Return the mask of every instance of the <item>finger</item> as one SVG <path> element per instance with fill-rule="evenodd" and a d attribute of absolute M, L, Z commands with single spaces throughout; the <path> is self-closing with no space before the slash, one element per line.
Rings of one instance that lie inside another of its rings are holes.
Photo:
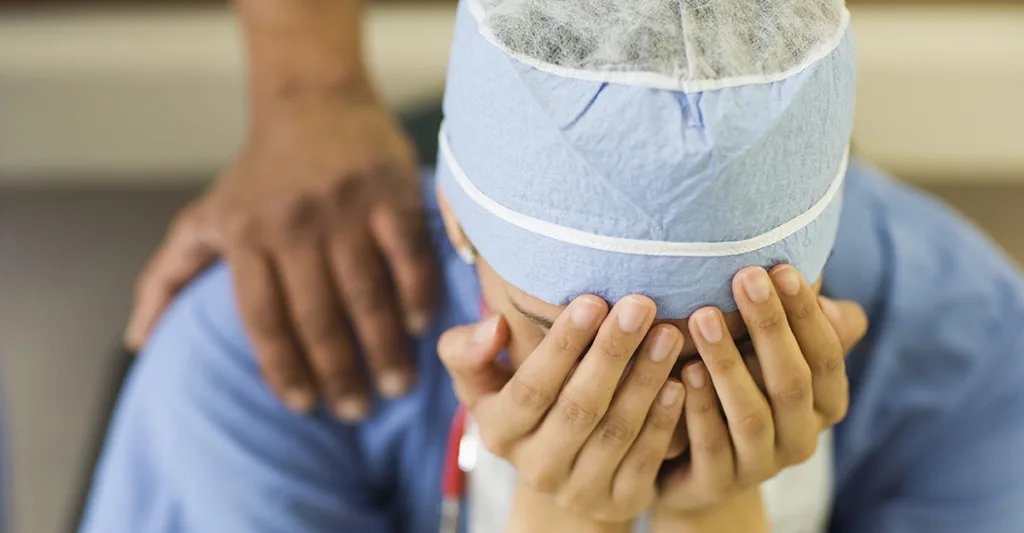
<path fill-rule="evenodd" d="M 833 300 L 823 296 L 818 296 L 819 305 L 838 335 L 844 354 L 848 353 L 864 336 L 867 332 L 869 325 L 866 314 L 861 306 L 855 302 L 846 300 Z"/>
<path fill-rule="evenodd" d="M 689 440 L 686 426 L 685 419 L 681 417 L 674 432 L 669 448 L 665 456 L 666 460 L 676 459 L 684 453 L 689 448 Z"/>
<path fill-rule="evenodd" d="M 285 290 L 290 317 L 309 364 L 313 371 L 323 398 L 339 420 L 354 422 L 368 415 L 371 403 L 357 356 L 328 268 L 326 253 L 320 240 L 313 237 L 300 237 L 280 245 L 276 251 L 276 264 Z"/>
<path fill-rule="evenodd" d="M 845 367 L 845 356 L 837 333 L 822 311 L 814 292 L 797 270 L 792 265 L 780 265 L 773 268 L 770 274 L 783 305 L 788 321 L 811 372 L 812 392 L 814 409 L 822 418 L 822 425 L 830 426 L 838 422 L 846 413 L 848 401 L 848 384 Z"/>
<path fill-rule="evenodd" d="M 690 443 L 691 465 L 681 473 L 680 489 L 694 500 L 711 503 L 724 497 L 734 488 L 736 473 L 733 447 L 725 421 L 722 417 L 714 385 L 704 364 L 700 361 L 687 365 L 683 371 L 686 394 L 684 412 Z"/>
<path fill-rule="evenodd" d="M 775 474 L 775 430 L 770 407 L 747 368 L 740 353 L 731 337 L 726 333 L 728 329 L 719 310 L 710 306 L 694 312 L 689 321 L 690 332 L 713 383 L 724 412 L 736 457 L 737 476 L 741 483 L 759 483 Z"/>
<path fill-rule="evenodd" d="M 383 206 L 374 212 L 371 225 L 376 239 L 392 273 L 404 318 L 406 332 L 415 335 L 422 335 L 428 327 L 437 297 L 437 269 L 426 218 L 419 203 L 405 207 Z"/>
<path fill-rule="evenodd" d="M 316 404 L 316 389 L 311 371 L 301 356 L 287 313 L 287 307 L 275 272 L 268 258 L 253 247 L 234 247 L 228 250 L 227 258 L 232 270 L 238 304 L 263 375 L 274 392 L 291 410 L 300 413 L 310 412 Z"/>
<path fill-rule="evenodd" d="M 142 347 L 159 318 L 175 296 L 187 283 L 217 259 L 217 251 L 201 239 L 200 230 L 191 222 L 182 221 L 174 223 L 166 238 L 149 262 L 136 282 L 133 307 L 123 338 L 124 343 L 129 350 L 136 351 Z"/>
<path fill-rule="evenodd" d="M 582 492 L 591 487 L 608 487 L 619 464 L 640 433 L 649 411 L 656 408 L 655 399 L 665 384 L 682 347 L 682 336 L 676 328 L 666 323 L 654 327 L 647 335 L 632 366 L 628 370 L 625 378 L 615 393 L 608 411 L 600 421 L 581 449 L 571 474 L 570 487 L 576 487 L 575 492 Z M 662 458 L 668 448 L 667 443 L 660 451 Z M 669 431 L 669 441 L 674 425 Z"/>
<path fill-rule="evenodd" d="M 619 301 L 602 324 L 592 345 L 558 395 L 549 415 L 545 417 L 517 462 L 548 464 L 559 477 L 568 475 L 578 452 L 607 411 L 624 370 L 646 334 L 655 316 L 655 303 L 646 297 L 632 294 Z"/>
<path fill-rule="evenodd" d="M 816 446 L 817 436 L 821 428 L 820 421 L 814 410 L 810 369 L 789 326 L 784 309 L 766 271 L 758 266 L 741 270 L 734 279 L 733 288 L 737 305 L 750 334 L 763 373 L 775 427 L 776 450 L 785 465 L 801 462 L 810 456 Z"/>
<path fill-rule="evenodd" d="M 615 473 L 612 491 L 613 500 L 621 502 L 644 496 L 654 489 L 657 476 L 683 412 L 684 400 L 686 393 L 682 383 L 670 378 L 662 387 L 648 413 L 638 436 L 619 465 Z"/>
<path fill-rule="evenodd" d="M 379 251 L 366 233 L 358 233 L 362 230 L 349 227 L 347 231 L 332 236 L 331 253 L 335 284 L 339 286 L 346 312 L 353 325 L 369 370 L 375 380 L 378 390 L 385 396 L 396 397 L 405 393 L 414 385 L 415 373 L 409 351 L 408 339 L 404 333 L 401 315 L 388 274 Z"/>
<path fill-rule="evenodd" d="M 515 373 L 495 400 L 481 405 L 480 419 L 501 420 L 501 423 L 488 427 L 481 425 L 482 436 L 491 451 L 504 457 L 509 451 L 508 446 L 536 428 L 541 419 L 550 408 L 581 354 L 591 342 L 607 312 L 607 304 L 596 296 L 585 295 L 577 298 L 556 318 L 551 330 Z"/>
<path fill-rule="evenodd" d="M 472 413 L 481 399 L 498 393 L 511 377 L 510 372 L 497 362 L 497 357 L 507 342 L 508 332 L 507 326 L 500 315 L 492 315 L 477 324 L 452 328 L 444 332 L 438 342 L 438 355 L 452 377 L 453 387 L 460 401 Z"/>

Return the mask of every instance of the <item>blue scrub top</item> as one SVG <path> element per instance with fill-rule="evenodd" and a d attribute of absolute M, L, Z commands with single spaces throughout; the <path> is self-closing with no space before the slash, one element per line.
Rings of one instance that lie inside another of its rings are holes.
<path fill-rule="evenodd" d="M 436 339 L 446 328 L 476 320 L 479 295 L 475 272 L 460 261 L 444 237 L 434 203 L 432 182 L 425 180 L 424 196 L 434 212 L 434 241 L 442 259 L 446 300 L 434 328 L 417 344 L 419 384 L 409 397 L 381 404 L 370 420 L 354 427 L 334 422 L 325 411 L 309 417 L 293 416 L 280 405 L 262 381 L 235 304 L 229 270 L 223 266 L 214 267 L 182 293 L 165 317 L 133 370 L 121 398 L 81 530 L 85 533 L 246 533 L 436 532 L 439 521 L 439 481 L 448 425 L 456 403 L 447 374 L 435 356 Z M 845 204 L 837 245 L 824 274 L 825 290 L 834 297 L 857 300 L 868 311 L 872 330 L 848 359 L 852 404 L 847 419 L 836 428 L 835 495 L 831 531 L 855 533 L 961 533 L 965 531 L 1020 533 L 1024 525 L 1024 283 L 1018 271 L 979 232 L 936 202 L 861 165 L 852 165 L 845 186 Z"/>

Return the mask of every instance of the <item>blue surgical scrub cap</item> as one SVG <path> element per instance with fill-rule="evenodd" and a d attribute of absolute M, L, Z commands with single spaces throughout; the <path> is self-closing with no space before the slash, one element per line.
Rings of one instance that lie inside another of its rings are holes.
<path fill-rule="evenodd" d="M 790 263 L 811 280 L 818 278 L 835 241 L 853 120 L 855 63 L 848 13 L 842 3 L 804 2 L 825 7 L 813 12 L 796 9 L 777 25 L 778 49 L 772 49 L 770 22 L 758 22 L 757 39 L 731 26 L 715 32 L 715 17 L 677 17 L 683 26 L 645 35 L 644 45 L 601 46 L 601 35 L 575 34 L 571 22 L 587 14 L 545 13 L 545 6 L 591 5 L 585 2 L 463 0 L 459 7 L 444 103 L 445 121 L 441 129 L 438 181 L 470 241 L 500 276 L 523 291 L 552 304 L 563 305 L 582 293 L 596 294 L 611 302 L 631 293 L 646 294 L 658 304 L 658 318 L 683 318 L 705 304 L 732 311 L 731 277 L 744 266 Z M 701 34 L 729 33 L 728 45 L 749 48 L 747 57 L 731 61 L 704 41 L 676 43 L 676 39 Z M 816 30 L 795 40 L 784 29 L 809 26 L 793 18 L 813 18 Z M 568 53 L 564 47 L 588 38 L 596 43 Z M 685 6 L 689 2 L 644 1 Z M 628 4 L 621 0 L 607 0 L 610 6 Z M 533 40 L 522 38 L 532 30 L 538 32 Z"/>

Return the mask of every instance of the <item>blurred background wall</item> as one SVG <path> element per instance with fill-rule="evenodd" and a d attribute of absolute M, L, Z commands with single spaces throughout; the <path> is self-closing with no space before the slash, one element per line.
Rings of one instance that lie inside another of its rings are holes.
<path fill-rule="evenodd" d="M 128 309 L 133 278 L 160 238 L 171 215 L 206 184 L 240 144 L 245 126 L 242 51 L 235 22 L 221 1 L 110 0 L 99 6 L 79 1 L 0 0 L 0 340 L 12 466 L 14 531 L 32 533 L 64 532 L 101 411 Z M 1020 261 L 1024 255 L 1024 6 L 1013 2 L 850 0 L 860 57 L 859 99 L 855 142 L 859 152 L 882 167 L 937 194 L 983 226 Z M 419 133 L 425 159 L 432 155 L 434 106 L 441 94 L 452 21 L 452 1 L 406 3 L 391 1 L 372 4 L 368 20 L 369 58 L 389 101 Z"/>

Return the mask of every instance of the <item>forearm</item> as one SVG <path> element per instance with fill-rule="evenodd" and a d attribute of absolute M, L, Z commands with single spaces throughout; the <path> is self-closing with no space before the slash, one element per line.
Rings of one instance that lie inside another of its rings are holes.
<path fill-rule="evenodd" d="M 566 511 L 555 505 L 551 497 L 537 494 L 519 485 L 516 491 L 515 499 L 508 527 L 506 533 L 559 533 L 563 532 L 584 533 L 629 533 L 631 526 L 631 522 L 619 523 L 607 523 L 587 520 Z"/>
<path fill-rule="evenodd" d="M 656 510 L 653 518 L 652 533 L 715 533 L 723 531 L 749 533 L 770 533 L 770 528 L 759 488 L 755 488 L 737 496 L 728 502 L 708 510 L 697 513 L 683 514 Z"/>
<path fill-rule="evenodd" d="M 367 91 L 370 85 L 363 56 L 362 35 L 362 0 L 236 0 L 236 6 L 244 31 L 249 58 L 250 96 L 257 119 L 273 104 L 304 96 L 328 95 L 345 91 Z"/>

